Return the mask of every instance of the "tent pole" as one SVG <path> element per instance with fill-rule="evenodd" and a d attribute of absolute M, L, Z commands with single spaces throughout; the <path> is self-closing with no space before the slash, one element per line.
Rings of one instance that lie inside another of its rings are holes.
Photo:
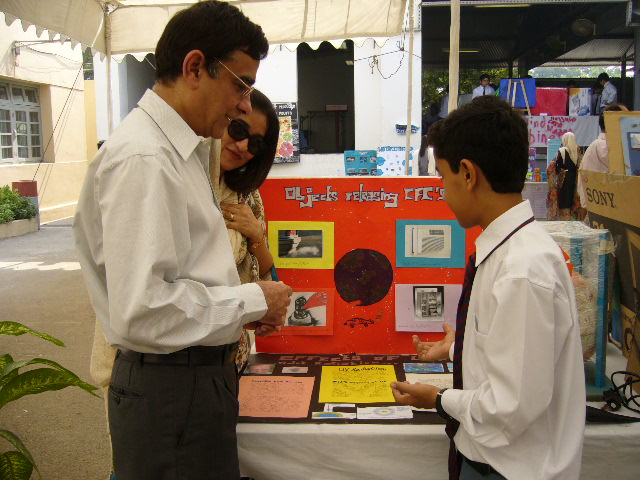
<path fill-rule="evenodd" d="M 112 132 L 113 119 L 112 108 L 111 70 L 111 28 L 108 3 L 105 3 L 103 7 L 104 23 L 104 31 L 106 55 L 106 85 L 107 93 L 106 91 L 107 105 L 107 131 L 109 137 Z"/>
<path fill-rule="evenodd" d="M 451 12 L 450 35 L 449 71 L 449 93 L 448 114 L 457 108 L 458 104 L 459 82 L 459 44 L 460 22 L 460 0 L 451 0 L 450 5 Z"/>
<path fill-rule="evenodd" d="M 408 71 L 408 88 L 407 111 L 406 143 L 405 160 L 405 175 L 409 175 L 410 169 L 410 151 L 411 141 L 412 91 L 413 60 L 414 42 L 414 0 L 409 0 L 408 4 L 409 12 L 409 48 Z"/>

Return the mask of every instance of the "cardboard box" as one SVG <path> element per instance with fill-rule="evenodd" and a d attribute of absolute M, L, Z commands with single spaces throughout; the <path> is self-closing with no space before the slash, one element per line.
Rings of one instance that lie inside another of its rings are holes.
<path fill-rule="evenodd" d="M 640 374 L 640 327 L 638 319 L 640 300 L 640 215 L 637 210 L 640 203 L 640 177 L 600 172 L 583 171 L 583 180 L 586 195 L 590 226 L 594 228 L 607 228 L 611 233 L 616 246 L 615 253 L 617 266 L 621 281 L 621 308 L 623 319 L 623 352 L 628 359 L 627 370 Z M 640 394 L 640 385 L 636 384 L 634 389 Z M 612 146 L 610 144 L 610 160 L 614 160 L 611 156 Z M 611 135 L 607 126 L 607 136 Z"/>
<path fill-rule="evenodd" d="M 629 140 L 623 137 L 621 130 L 621 126 L 620 119 L 627 117 L 637 117 L 640 125 L 640 112 L 636 111 L 611 111 L 604 113 L 606 134 L 607 134 L 607 143 L 609 147 L 609 173 L 620 174 L 625 174 L 626 170 L 624 156 L 624 148 L 623 141 L 627 142 Z"/>

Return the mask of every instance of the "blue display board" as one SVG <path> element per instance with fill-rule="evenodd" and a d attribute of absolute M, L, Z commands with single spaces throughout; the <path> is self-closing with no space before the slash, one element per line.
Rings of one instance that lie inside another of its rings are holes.
<path fill-rule="evenodd" d="M 523 84 L 527 95 L 528 105 L 530 107 L 536 106 L 536 86 L 535 79 L 524 78 L 526 79 L 500 79 L 500 97 L 507 101 L 515 107 L 520 108 L 526 108 L 527 106 L 522 86 Z M 512 101 L 514 88 L 515 90 L 515 103 Z M 509 90 L 509 85 L 511 81 L 511 90 Z"/>

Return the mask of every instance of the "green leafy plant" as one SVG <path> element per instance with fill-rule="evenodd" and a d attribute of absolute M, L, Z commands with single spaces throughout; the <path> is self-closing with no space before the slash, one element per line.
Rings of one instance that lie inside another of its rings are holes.
<path fill-rule="evenodd" d="M 15 361 L 9 353 L 0 353 L 0 410 L 9 403 L 19 399 L 24 396 L 62 389 L 71 386 L 78 387 L 97 397 L 94 392 L 98 388 L 83 381 L 75 374 L 54 361 L 43 358 L 37 358 Z M 0 429 L 0 436 L 14 448 L 5 452 L 0 451 L 0 480 L 29 480 L 34 470 L 40 475 L 32 455 L 18 436 L 8 430 Z M 33 330 L 18 322 L 0 321 L 0 335 L 8 335 L 19 336 L 25 334 L 34 335 L 59 346 L 64 346 L 63 342 L 49 335 Z M 45 366 L 20 371 L 34 365 Z"/>
<path fill-rule="evenodd" d="M 35 217 L 37 213 L 36 207 L 26 198 L 21 196 L 16 190 L 12 190 L 8 185 L 0 187 L 0 223 L 6 223 L 14 220 L 27 219 Z"/>

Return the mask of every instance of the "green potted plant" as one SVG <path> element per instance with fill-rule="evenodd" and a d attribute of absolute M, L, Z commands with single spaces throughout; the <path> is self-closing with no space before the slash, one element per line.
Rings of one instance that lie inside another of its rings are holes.
<path fill-rule="evenodd" d="M 98 388 L 83 381 L 75 374 L 54 361 L 43 358 L 36 358 L 15 361 L 9 353 L 0 353 L 0 410 L 9 403 L 19 399 L 23 396 L 62 389 L 71 386 L 78 387 L 97 397 L 94 392 Z M 0 427 L 0 436 L 14 448 L 4 451 L 0 447 L 0 480 L 28 480 L 31 476 L 34 469 L 40 474 L 32 455 L 19 437 L 13 433 Z M 51 336 L 31 329 L 17 322 L 0 321 L 0 335 L 10 335 L 17 336 L 25 334 L 31 334 L 60 346 L 64 346 L 63 342 Z M 24 369 L 38 364 L 38 368 Z"/>
<path fill-rule="evenodd" d="M 38 214 L 37 207 L 27 198 L 21 196 L 17 191 L 12 189 L 7 185 L 0 187 L 0 238 L 10 237 L 37 230 L 37 222 L 30 220 Z M 17 224 L 24 223 L 24 225 L 15 225 L 11 228 L 13 223 Z"/>

